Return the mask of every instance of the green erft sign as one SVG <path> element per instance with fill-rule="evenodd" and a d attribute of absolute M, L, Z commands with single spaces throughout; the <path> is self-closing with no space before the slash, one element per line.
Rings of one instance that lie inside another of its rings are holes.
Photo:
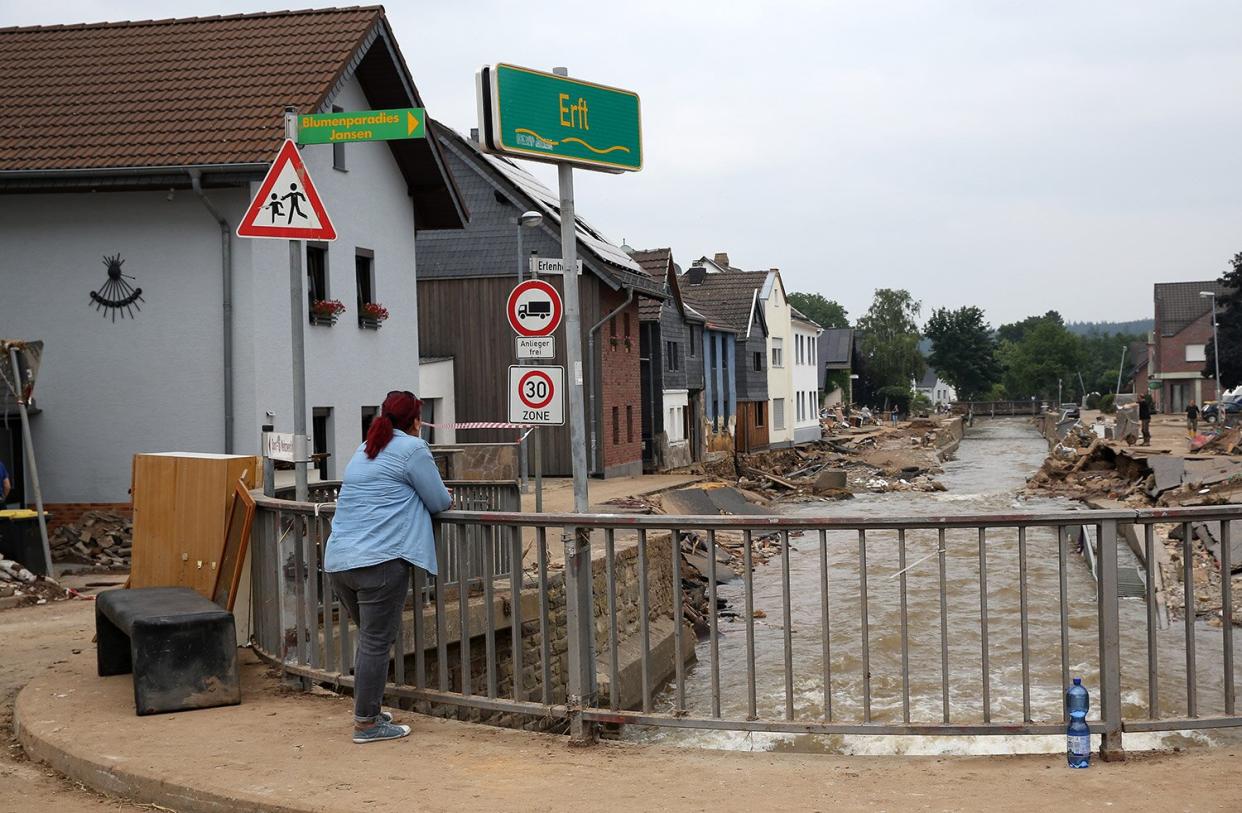
<path fill-rule="evenodd" d="M 498 64 L 480 72 L 480 98 L 486 144 L 492 150 L 528 158 L 558 163 L 565 162 L 589 168 L 611 171 L 636 171 L 642 168 L 640 97 L 633 92 L 506 64 Z"/>
<path fill-rule="evenodd" d="M 403 109 L 372 110 L 302 115 L 298 116 L 298 143 L 303 145 L 421 138 L 425 137 L 425 112 L 423 108 L 401 108 Z"/>

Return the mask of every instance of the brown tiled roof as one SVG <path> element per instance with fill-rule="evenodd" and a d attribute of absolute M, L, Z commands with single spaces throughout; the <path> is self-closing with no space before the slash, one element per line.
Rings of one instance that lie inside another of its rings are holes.
<path fill-rule="evenodd" d="M 664 279 L 667 272 L 668 265 L 671 261 L 671 248 L 658 248 L 647 250 L 633 250 L 629 252 L 631 257 L 637 262 L 644 272 L 656 279 Z"/>
<path fill-rule="evenodd" d="M 382 7 L 367 7 L 135 22 L 0 29 L 0 70 L 4 89 L 0 96 L 0 171 L 148 167 L 269 162 L 282 136 L 282 111 L 287 104 L 303 112 L 316 110 L 349 65 L 352 55 L 383 15 Z"/>
<path fill-rule="evenodd" d="M 692 285 L 689 272 L 678 277 L 684 300 L 711 321 L 716 321 L 741 334 L 746 333 L 750 321 L 756 293 L 763 285 L 767 276 L 767 271 L 728 271 L 703 274 L 701 282 Z"/>
<path fill-rule="evenodd" d="M 1155 323 L 1161 336 L 1174 336 L 1211 310 L 1211 298 L 1200 296 L 1201 291 L 1214 291 L 1218 299 L 1229 291 L 1217 280 L 1200 281 L 1165 283 L 1157 283 L 1154 287 L 1155 311 Z"/>

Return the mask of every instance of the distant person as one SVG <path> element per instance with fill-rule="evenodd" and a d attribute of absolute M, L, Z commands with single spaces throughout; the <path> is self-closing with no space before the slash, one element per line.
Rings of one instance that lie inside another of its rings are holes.
<path fill-rule="evenodd" d="M 1145 446 L 1150 446 L 1151 436 L 1150 432 L 1151 410 L 1151 400 L 1150 395 L 1146 395 L 1138 402 L 1139 416 L 1141 427 L 1142 441 L 1140 445 Z"/>
<path fill-rule="evenodd" d="M 12 489 L 12 485 L 10 476 L 3 462 L 0 460 L 0 508 L 7 504 L 7 498 Z"/>
<path fill-rule="evenodd" d="M 1195 401 L 1191 400 L 1186 410 L 1187 426 L 1189 435 L 1193 438 L 1197 433 L 1197 425 L 1200 413 Z"/>
<path fill-rule="evenodd" d="M 390 391 L 363 442 L 346 467 L 324 560 L 324 571 L 329 573 L 334 590 L 358 628 L 354 676 L 354 743 L 399 739 L 410 734 L 410 726 L 394 724 L 390 715 L 380 710 L 388 670 L 389 652 L 397 637 L 401 615 L 410 586 L 410 568 L 417 565 L 433 576 L 438 572 L 431 515 L 448 509 L 452 502 L 426 442 L 420 438 L 422 401 L 408 391 Z"/>

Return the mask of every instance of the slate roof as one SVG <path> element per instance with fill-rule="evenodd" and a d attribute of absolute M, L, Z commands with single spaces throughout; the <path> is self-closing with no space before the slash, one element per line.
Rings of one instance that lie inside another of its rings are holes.
<path fill-rule="evenodd" d="M 761 309 L 754 308 L 757 295 L 769 272 L 764 271 L 751 272 L 735 270 L 703 274 L 700 282 L 692 284 L 689 272 L 680 276 L 679 281 L 683 299 L 707 318 L 710 327 L 714 323 L 718 323 L 739 334 L 747 334 L 751 324 L 752 310 L 757 312 L 761 320 Z"/>
<path fill-rule="evenodd" d="M 1157 283 L 1154 287 L 1155 311 L 1155 323 L 1161 336 L 1173 336 L 1206 314 L 1211 311 L 1211 298 L 1199 296 L 1201 291 L 1214 291 L 1218 298 L 1228 293 L 1228 289 L 1216 280 L 1166 283 Z"/>
<path fill-rule="evenodd" d="M 431 120 L 430 130 L 446 150 L 459 159 L 451 162 L 453 172 L 468 173 L 473 177 L 459 177 L 457 182 L 465 189 L 473 190 L 467 197 L 477 193 L 489 198 L 498 190 L 504 190 L 504 196 L 525 199 L 518 209 L 534 209 L 544 216 L 543 231 L 555 234 L 559 252 L 560 217 L 559 196 L 508 157 L 484 153 L 476 143 L 437 121 Z M 438 278 L 487 275 L 499 268 L 506 275 L 510 270 L 499 263 L 512 261 L 513 251 L 500 243 L 516 230 L 510 220 L 485 230 L 481 225 L 472 233 L 441 240 L 432 234 L 423 235 L 419 247 L 420 278 Z M 576 212 L 578 246 L 583 264 L 615 288 L 632 288 L 644 295 L 661 299 L 665 296 L 663 278 L 654 280 L 621 248 L 607 239 L 592 225 Z"/>
<path fill-rule="evenodd" d="M 791 305 L 790 308 L 792 318 L 796 319 L 810 326 L 820 329 L 823 329 L 820 325 L 797 309 Z"/>
<path fill-rule="evenodd" d="M 44 173 L 111 174 L 179 167 L 266 169 L 283 138 L 283 111 L 287 104 L 304 113 L 325 110 L 343 82 L 356 75 L 375 109 L 423 105 L 380 6 L 374 6 L 129 22 L 0 28 L 0 76 L 4 77 L 0 105 L 0 181 L 10 188 L 33 188 L 29 178 Z M 388 142 L 427 225 L 460 226 L 463 214 L 432 139 Z"/>
<path fill-rule="evenodd" d="M 835 329 L 826 329 L 818 336 L 818 355 L 825 369 L 850 369 L 853 350 L 854 334 L 853 328 L 837 328 Z"/>
<path fill-rule="evenodd" d="M 935 388 L 938 377 L 937 371 L 930 367 L 926 367 L 923 375 L 917 385 L 917 389 L 924 390 L 930 390 Z"/>
<path fill-rule="evenodd" d="M 672 261 L 671 248 L 658 248 L 647 250 L 632 250 L 628 252 L 631 258 L 638 264 L 642 271 L 663 285 L 667 281 L 669 268 Z M 640 321 L 655 321 L 660 319 L 663 305 L 660 301 L 645 297 L 640 299 L 639 303 Z"/>

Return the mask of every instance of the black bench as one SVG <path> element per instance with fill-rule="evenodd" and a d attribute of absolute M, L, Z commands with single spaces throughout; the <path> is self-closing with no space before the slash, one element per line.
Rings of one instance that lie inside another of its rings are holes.
<path fill-rule="evenodd" d="M 142 588 L 105 591 L 96 598 L 96 614 L 98 675 L 105 676 L 133 673 L 136 712 L 140 715 L 240 704 L 240 688 L 237 664 L 234 616 L 190 588 Z"/>

